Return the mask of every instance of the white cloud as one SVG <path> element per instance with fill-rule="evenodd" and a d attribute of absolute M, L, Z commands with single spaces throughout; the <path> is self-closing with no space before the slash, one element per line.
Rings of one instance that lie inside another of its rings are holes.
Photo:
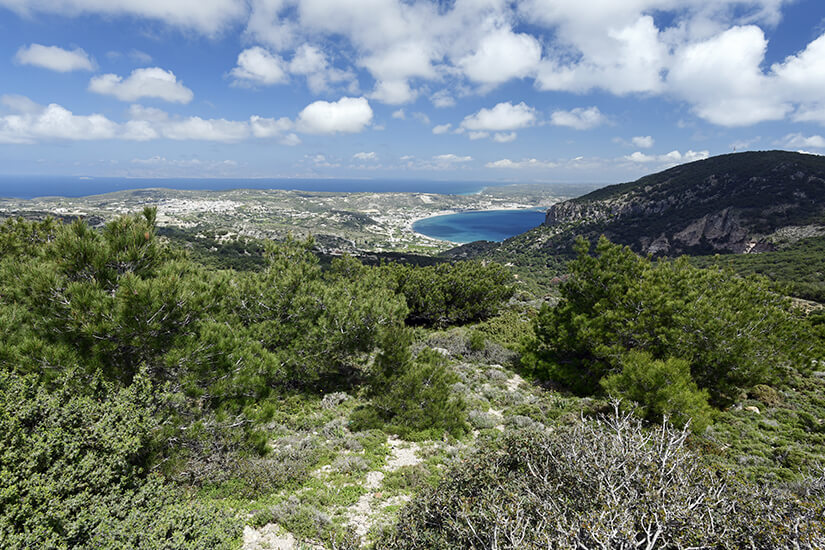
<path fill-rule="evenodd" d="M 464 163 L 472 161 L 474 159 L 470 156 L 459 156 L 451 153 L 449 154 L 445 154 L 434 156 L 433 160 L 443 163 Z"/>
<path fill-rule="evenodd" d="M 196 116 L 178 120 L 171 121 L 162 127 L 162 135 L 168 139 L 179 140 L 196 140 L 226 142 L 237 142 L 249 137 L 250 131 L 249 125 L 243 121 L 231 121 L 224 119 L 205 119 Z"/>
<path fill-rule="evenodd" d="M 761 29 L 755 26 L 732 28 L 707 40 L 685 46 L 676 52 L 675 59 L 668 76 L 668 82 L 676 94 L 693 103 L 693 110 L 701 118 L 722 126 L 744 126 L 764 121 L 782 119 L 792 108 L 780 98 L 778 84 L 762 72 L 760 65 L 764 58 L 767 42 Z"/>
<path fill-rule="evenodd" d="M 445 108 L 455 106 L 456 102 L 450 93 L 446 90 L 440 90 L 433 94 L 430 99 L 433 105 L 438 108 Z"/>
<path fill-rule="evenodd" d="M 15 61 L 20 64 L 36 66 L 59 72 L 69 72 L 78 70 L 91 71 L 95 69 L 95 64 L 84 50 L 79 48 L 70 51 L 56 46 L 45 46 L 37 43 L 21 47 L 15 55 Z"/>
<path fill-rule="evenodd" d="M 493 137 L 494 141 L 501 143 L 506 143 L 514 141 L 518 135 L 514 132 L 505 133 L 501 132 L 496 132 Z"/>
<path fill-rule="evenodd" d="M 473 115 L 465 117 L 461 124 L 462 128 L 472 131 L 506 131 L 523 128 L 533 125 L 536 119 L 536 110 L 522 102 L 516 105 L 508 102 L 503 102 L 490 109 L 483 108 Z"/>
<path fill-rule="evenodd" d="M 44 140 L 93 140 L 110 139 L 116 137 L 118 130 L 118 125 L 101 114 L 94 114 L 86 116 L 75 115 L 67 109 L 57 104 L 52 104 L 35 110 L 32 103 L 25 105 L 18 100 L 16 104 L 25 106 L 25 111 L 15 114 L 0 117 L 0 143 L 10 143 L 29 144 Z"/>
<path fill-rule="evenodd" d="M 600 111 L 597 106 L 586 108 L 575 108 L 569 111 L 557 110 L 551 114 L 550 121 L 553 125 L 569 127 L 578 130 L 587 130 L 605 124 L 608 120 Z"/>
<path fill-rule="evenodd" d="M 467 135 L 470 140 L 476 140 L 488 138 L 490 135 L 490 133 L 485 131 L 469 131 Z"/>
<path fill-rule="evenodd" d="M 395 111 L 394 111 L 391 116 L 395 119 L 404 120 L 406 119 L 406 115 L 404 109 L 399 109 Z"/>
<path fill-rule="evenodd" d="M 771 67 L 771 71 L 780 80 L 784 92 L 794 99 L 803 102 L 817 103 L 822 101 L 822 92 L 825 87 L 825 33 L 810 43 L 803 51 L 796 55 L 787 57 L 784 62 L 775 64 Z"/>
<path fill-rule="evenodd" d="M 462 68 L 469 79 L 484 84 L 496 85 L 514 78 L 522 78 L 527 76 L 535 70 L 541 58 L 541 46 L 535 38 L 527 34 L 516 34 L 507 29 L 500 29 L 483 37 L 475 52 L 459 60 L 457 64 Z"/>
<path fill-rule="evenodd" d="M 418 91 L 412 90 L 407 80 L 393 80 L 389 81 L 378 81 L 374 91 L 370 94 L 370 98 L 375 99 L 380 102 L 392 105 L 397 105 L 412 102 L 418 95 Z"/>
<path fill-rule="evenodd" d="M 34 114 L 41 112 L 43 110 L 43 106 L 38 104 L 25 96 L 13 94 L 9 94 L 0 96 L 0 102 L 11 110 L 17 113 Z"/>
<path fill-rule="evenodd" d="M 253 116 L 250 119 L 250 128 L 253 136 L 257 138 L 277 138 L 278 142 L 284 145 L 294 146 L 301 143 L 300 138 L 295 134 L 290 132 L 294 127 L 293 121 L 285 117 L 278 119 Z"/>
<path fill-rule="evenodd" d="M 96 93 L 114 96 L 121 101 L 135 101 L 142 98 L 158 98 L 169 102 L 188 103 L 193 99 L 193 92 L 182 84 L 171 71 L 167 71 L 157 67 L 135 69 L 128 78 L 124 79 L 116 74 L 106 74 L 92 78 L 89 85 L 89 90 Z"/>
<path fill-rule="evenodd" d="M 585 92 L 595 88 L 600 88 L 619 95 L 637 92 L 661 92 L 663 87 L 661 75 L 668 63 L 668 47 L 663 41 L 652 17 L 639 14 L 622 22 L 605 20 L 587 21 L 589 15 L 578 13 L 561 25 L 559 39 L 549 57 L 545 58 L 538 69 L 536 82 L 539 89 L 564 91 Z M 579 10 L 611 10 L 602 3 L 598 7 L 588 6 Z M 570 57 L 578 61 L 569 62 Z"/>
<path fill-rule="evenodd" d="M 429 126 L 431 123 L 430 119 L 425 113 L 421 112 L 416 112 L 412 113 L 413 118 L 414 118 L 423 124 L 427 126 Z"/>
<path fill-rule="evenodd" d="M 796 149 L 803 148 L 810 148 L 825 149 L 825 137 L 819 135 L 805 136 L 799 133 L 787 134 L 780 142 L 784 147 Z"/>
<path fill-rule="evenodd" d="M 438 135 L 444 134 L 448 132 L 449 132 L 450 129 L 452 125 L 448 123 L 447 124 L 437 125 L 432 128 L 432 133 Z"/>
<path fill-rule="evenodd" d="M 255 46 L 242 51 L 237 57 L 237 66 L 229 73 L 235 78 L 237 83 L 271 85 L 285 82 L 289 79 L 284 68 L 284 60 L 259 46 Z"/>
<path fill-rule="evenodd" d="M 636 136 L 631 139 L 632 144 L 637 147 L 644 148 L 650 148 L 654 145 L 655 141 L 652 136 Z"/>
<path fill-rule="evenodd" d="M 87 14 L 95 14 L 121 16 L 133 16 L 153 19 L 171 25 L 195 30 L 205 34 L 212 35 L 243 17 L 247 10 L 245 2 L 238 0 L 105 0 L 0 0 L 0 6 L 4 6 L 22 15 L 29 15 L 35 13 L 47 13 L 71 16 Z"/>
<path fill-rule="evenodd" d="M 250 138 L 273 139 L 284 145 L 295 145 L 301 142 L 296 134 L 291 132 L 296 125 L 286 117 L 278 119 L 253 116 L 248 120 L 205 119 L 197 116 L 183 118 L 173 117 L 159 109 L 136 104 L 129 107 L 130 119 L 123 123 L 117 123 L 100 114 L 76 115 L 62 106 L 54 104 L 44 107 L 23 96 L 1 96 L 0 102 L 15 114 L 0 116 L 0 143 L 13 143 L 30 144 L 46 140 L 98 140 L 119 139 L 135 141 L 147 141 L 161 139 L 229 142 L 236 142 Z"/>
<path fill-rule="evenodd" d="M 534 158 L 524 159 L 520 161 L 514 161 L 506 158 L 500 160 L 486 163 L 485 167 L 489 168 L 510 169 L 543 169 L 554 168 L 559 165 L 556 163 L 544 161 L 540 161 Z"/>
<path fill-rule="evenodd" d="M 698 151 L 690 150 L 683 154 L 676 150 L 660 155 L 650 155 L 637 151 L 623 158 L 634 163 L 648 164 L 646 163 L 660 163 L 668 165 L 672 165 L 691 162 L 708 158 L 710 154 L 708 150 Z"/>
<path fill-rule="evenodd" d="M 337 69 L 331 65 L 323 51 L 318 47 L 308 44 L 304 44 L 297 48 L 289 66 L 289 71 L 293 74 L 306 76 L 307 85 L 312 93 L 318 94 L 331 89 L 333 85 L 344 83 L 353 93 L 357 88 L 357 81 L 353 72 Z"/>
<path fill-rule="evenodd" d="M 353 155 L 353 158 L 358 160 L 365 161 L 372 161 L 377 160 L 377 154 L 374 152 L 360 152 Z"/>
<path fill-rule="evenodd" d="M 159 138 L 159 133 L 150 121 L 146 120 L 129 120 L 123 126 L 123 130 L 121 136 L 124 139 L 134 141 L 150 141 Z"/>
<path fill-rule="evenodd" d="M 246 24 L 243 40 L 255 48 L 267 48 L 270 58 L 263 65 L 238 62 L 239 81 L 262 84 L 286 81 L 288 75 L 303 75 L 311 92 L 319 94 L 340 88 L 340 95 L 361 96 L 356 68 L 366 71 L 374 81 L 364 83 L 370 99 L 393 105 L 408 104 L 425 93 L 435 107 L 453 107 L 457 99 L 515 79 L 531 79 L 537 89 L 583 93 L 598 89 L 617 95 L 663 96 L 685 102 L 696 116 L 717 125 L 740 126 L 785 119 L 825 123 L 825 102 L 820 91 L 825 88 L 825 33 L 782 61 L 766 67 L 766 33 L 781 20 L 783 7 L 792 0 L 595 0 L 589 3 L 570 0 L 460 0 L 447 3 L 425 0 L 214 0 L 0 0 L 0 4 L 21 14 L 129 16 L 160 21 L 169 25 L 212 35 L 240 22 Z M 104 75 L 103 87 L 122 84 L 115 75 Z M 473 131 L 505 132 L 514 130 L 469 129 Z"/>
<path fill-rule="evenodd" d="M 359 98 L 344 97 L 336 102 L 317 101 L 304 108 L 299 115 L 297 121 L 297 127 L 299 131 L 312 134 L 355 133 L 360 132 L 372 121 L 373 112 L 367 100 L 363 97 Z"/>
<path fill-rule="evenodd" d="M 168 113 L 160 109 L 153 107 L 148 107 L 138 104 L 134 104 L 129 107 L 130 117 L 134 120 L 149 121 L 157 123 L 167 121 L 169 117 Z"/>

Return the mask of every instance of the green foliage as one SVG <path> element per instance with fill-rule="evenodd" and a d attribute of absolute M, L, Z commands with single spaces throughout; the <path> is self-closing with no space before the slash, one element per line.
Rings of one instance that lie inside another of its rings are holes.
<path fill-rule="evenodd" d="M 227 548 L 239 534 L 239 523 L 225 512 L 191 502 L 184 494 L 155 478 L 147 479 L 147 457 L 151 451 L 152 431 L 159 426 L 150 382 L 144 374 L 137 374 L 131 386 L 119 390 L 99 378 L 86 378 L 80 373 L 67 373 L 56 381 L 57 388 L 49 393 L 34 376 L 0 372 L 0 535 L 6 548 L 67 548 L 96 546 L 108 548 Z"/>
<path fill-rule="evenodd" d="M 589 243 L 583 240 L 577 242 L 577 259 L 570 263 L 571 278 L 561 286 L 562 302 L 555 308 L 543 307 L 534 326 L 536 337 L 527 347 L 524 363 L 540 377 L 556 380 L 584 394 L 597 392 L 599 381 L 606 375 L 619 370 L 621 357 L 628 350 L 646 351 L 655 359 L 682 358 L 689 362 L 693 380 L 717 399 L 727 399 L 739 388 L 780 378 L 788 366 L 804 370 L 810 367 L 808 356 L 816 344 L 809 325 L 792 311 L 788 300 L 774 292 L 769 281 L 755 277 L 744 279 L 726 270 L 692 268 L 685 259 L 653 262 L 601 237 L 596 247 L 596 256 L 588 255 Z"/>
<path fill-rule="evenodd" d="M 494 263 L 486 264 L 475 261 L 464 261 L 451 264 L 446 263 L 418 268 L 407 265 L 393 264 L 385 265 L 382 269 L 393 283 L 396 292 L 404 296 L 409 310 L 407 323 L 441 327 L 452 324 L 462 324 L 488 318 L 496 314 L 500 308 L 514 293 L 514 288 L 511 284 L 512 276 L 503 266 Z"/>
<path fill-rule="evenodd" d="M 533 322 L 536 312 L 534 308 L 525 308 L 521 310 L 510 309 L 502 312 L 497 316 L 476 325 L 476 329 L 494 342 L 506 348 L 514 350 L 520 349 L 524 341 L 533 336 Z"/>
<path fill-rule="evenodd" d="M 446 432 L 458 437 L 467 431 L 466 414 L 466 405 L 460 395 L 452 393 L 452 385 L 458 381 L 458 377 L 448 369 L 446 359 L 440 354 L 428 349 L 423 350 L 413 359 L 409 349 L 412 334 L 406 329 L 394 329 L 384 334 L 382 350 L 373 365 L 369 382 L 370 408 L 357 411 L 353 418 L 356 428 L 369 428 L 387 424 L 386 429 L 396 432 L 403 436 L 414 436 L 426 432 L 436 437 Z"/>
<path fill-rule="evenodd" d="M 689 261 L 698 267 L 727 266 L 741 275 L 760 275 L 766 277 L 784 287 L 791 296 L 825 303 L 825 277 L 823 277 L 823 267 L 825 263 L 825 237 L 813 237 L 800 240 L 783 249 L 755 254 L 736 254 L 694 257 Z"/>
<path fill-rule="evenodd" d="M 702 432 L 710 422 L 710 410 L 707 391 L 698 389 L 690 374 L 689 363 L 683 359 L 671 358 L 664 360 L 655 360 L 646 352 L 630 351 L 621 358 L 621 372 L 609 376 L 601 380 L 601 385 L 607 394 L 614 397 L 638 403 L 640 407 L 639 412 L 644 419 L 656 422 L 666 416 L 678 427 L 683 427 L 688 421 L 692 430 L 697 433 Z"/>
<path fill-rule="evenodd" d="M 284 459 L 280 468 L 257 456 L 267 450 L 267 439 L 257 430 L 258 417 L 286 391 L 340 386 L 368 357 L 383 330 L 401 325 L 407 313 L 403 297 L 396 295 L 380 272 L 348 259 L 338 260 L 324 273 L 312 251 L 312 241 L 267 244 L 265 269 L 240 273 L 210 270 L 165 245 L 155 235 L 155 211 L 147 208 L 142 215 L 120 217 L 98 231 L 78 221 L 68 225 L 14 221 L 0 227 L 0 326 L 0 363 L 2 411 L 2 531 L 13 546 L 60 547 L 92 544 L 107 547 L 224 547 L 238 535 L 236 520 L 202 505 L 192 505 L 173 485 L 146 477 L 150 469 L 182 482 L 219 484 L 234 482 L 253 495 L 304 476 L 319 456 L 311 449 L 297 456 L 274 452 L 272 460 Z"/>

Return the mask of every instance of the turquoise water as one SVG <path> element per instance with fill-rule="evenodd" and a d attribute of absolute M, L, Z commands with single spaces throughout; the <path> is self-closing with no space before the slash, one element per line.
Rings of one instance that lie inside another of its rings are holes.
<path fill-rule="evenodd" d="M 459 243 L 466 243 L 480 240 L 501 241 L 541 225 L 545 219 L 545 209 L 526 209 L 524 210 L 506 210 L 474 211 L 430 217 L 418 221 L 413 224 L 413 230 L 427 236 Z"/>

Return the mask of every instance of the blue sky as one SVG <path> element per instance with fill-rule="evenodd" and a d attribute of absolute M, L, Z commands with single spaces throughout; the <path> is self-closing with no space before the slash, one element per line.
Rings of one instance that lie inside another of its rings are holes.
<path fill-rule="evenodd" d="M 537 182 L 621 182 L 683 162 L 737 150 L 790 149 L 825 154 L 825 3 L 821 0 L 547 0 L 453 0 L 0 0 L 0 174 L 160 177 L 318 177 Z"/>

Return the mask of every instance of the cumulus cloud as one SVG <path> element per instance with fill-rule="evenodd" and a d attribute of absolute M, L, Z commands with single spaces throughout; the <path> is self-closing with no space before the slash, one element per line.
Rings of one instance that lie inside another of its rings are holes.
<path fill-rule="evenodd" d="M 418 96 L 418 92 L 412 89 L 406 80 L 392 80 L 390 81 L 378 81 L 374 90 L 370 95 L 371 98 L 386 104 L 395 105 L 403 104 L 411 102 Z"/>
<path fill-rule="evenodd" d="M 533 36 L 526 34 L 516 34 L 508 29 L 500 29 L 483 37 L 476 51 L 458 61 L 458 65 L 462 68 L 469 79 L 484 84 L 496 85 L 515 78 L 522 78 L 532 73 L 538 65 L 541 58 L 541 47 L 539 43 Z"/>
<path fill-rule="evenodd" d="M 393 119 L 405 120 L 406 119 L 406 115 L 404 109 L 399 109 L 395 111 L 391 115 Z"/>
<path fill-rule="evenodd" d="M 514 105 L 509 102 L 502 102 L 490 109 L 483 108 L 476 113 L 464 118 L 461 127 L 467 130 L 476 131 L 508 131 L 527 127 L 533 125 L 536 120 L 536 112 L 534 108 L 527 106 L 524 102 Z"/>
<path fill-rule="evenodd" d="M 449 154 L 445 154 L 434 156 L 433 160 L 444 163 L 464 163 L 472 161 L 474 159 L 470 156 L 460 156 L 450 153 Z"/>
<path fill-rule="evenodd" d="M 632 144 L 637 147 L 644 148 L 650 148 L 654 145 L 655 141 L 652 136 L 636 136 L 631 139 Z"/>
<path fill-rule="evenodd" d="M 289 118 L 283 117 L 278 119 L 253 116 L 250 119 L 250 127 L 253 136 L 257 138 L 277 138 L 278 142 L 284 145 L 294 146 L 301 143 L 300 139 L 295 133 L 289 132 L 294 128 L 294 124 Z"/>
<path fill-rule="evenodd" d="M 101 114 L 85 115 L 76 115 L 67 109 L 57 104 L 53 104 L 43 107 L 33 108 L 34 104 L 26 104 L 24 110 L 18 113 L 0 117 L 0 143 L 32 144 L 44 140 L 90 140 L 109 139 L 117 136 L 118 130 L 118 125 Z M 11 103 L 23 104 L 18 100 Z M 7 106 L 10 102 L 4 102 Z"/>
<path fill-rule="evenodd" d="M 764 74 L 760 68 L 767 46 L 763 31 L 756 25 L 732 28 L 707 40 L 685 46 L 677 51 L 668 76 L 668 82 L 676 94 L 690 102 L 695 113 L 702 118 L 721 126 L 744 126 L 764 121 L 782 119 L 791 110 L 791 106 L 782 100 L 778 82 Z"/>
<path fill-rule="evenodd" d="M 230 73 L 236 83 L 270 85 L 284 82 L 289 78 L 284 68 L 284 60 L 261 47 L 257 46 L 242 51 L 237 57 L 237 65 Z"/>
<path fill-rule="evenodd" d="M 825 137 L 819 135 L 805 136 L 800 133 L 793 133 L 785 136 L 779 143 L 785 147 L 794 149 L 805 148 L 810 148 L 825 149 Z"/>
<path fill-rule="evenodd" d="M 550 121 L 553 125 L 569 127 L 578 130 L 587 130 L 605 124 L 608 120 L 600 111 L 597 106 L 586 108 L 575 108 L 569 111 L 559 110 L 555 111 L 551 114 Z"/>
<path fill-rule="evenodd" d="M 89 85 L 89 90 L 100 94 L 111 95 L 122 101 L 134 101 L 144 98 L 155 98 L 177 103 L 189 103 L 193 97 L 193 92 L 178 81 L 174 73 L 157 67 L 136 69 L 125 79 L 115 74 L 106 74 L 92 78 Z"/>
<path fill-rule="evenodd" d="M 514 132 L 505 133 L 503 132 L 498 132 L 493 135 L 493 140 L 500 143 L 506 143 L 514 141 L 518 135 Z"/>
<path fill-rule="evenodd" d="M 683 101 L 697 117 L 721 126 L 740 126 L 781 119 L 825 123 L 825 102 L 820 95 L 825 83 L 825 33 L 782 61 L 767 67 L 765 31 L 778 23 L 787 0 L 656 0 L 600 1 L 595 5 L 580 2 L 552 0 L 436 2 L 432 0 L 374 0 L 367 5 L 356 0 L 183 0 L 170 2 L 127 0 L 0 0 L 0 5 L 22 14 L 52 13 L 71 16 L 86 14 L 140 17 L 211 35 L 239 22 L 245 23 L 245 42 L 269 52 L 269 64 L 237 63 L 237 80 L 261 84 L 285 81 L 287 75 L 302 75 L 313 94 L 343 87 L 349 96 L 359 96 L 357 69 L 371 75 L 369 99 L 395 105 L 410 103 L 425 93 L 435 107 L 453 107 L 457 97 L 486 90 L 514 79 L 531 79 L 537 89 L 581 93 L 599 89 L 615 95 L 640 94 L 662 96 Z M 466 129 L 478 132 L 510 132 L 514 129 Z M 347 53 L 330 59 L 333 50 Z"/>
<path fill-rule="evenodd" d="M 352 91 L 357 90 L 357 81 L 355 75 L 352 71 L 339 69 L 331 65 L 324 52 L 318 47 L 308 44 L 304 44 L 297 48 L 288 68 L 291 74 L 304 76 L 311 92 L 318 94 L 330 90 L 334 85 L 343 84 Z"/>
<path fill-rule="evenodd" d="M 446 108 L 455 106 L 456 102 L 450 92 L 446 90 L 440 90 L 433 94 L 430 98 L 433 105 L 438 108 Z"/>
<path fill-rule="evenodd" d="M 374 152 L 360 152 L 353 155 L 353 158 L 358 160 L 365 161 L 372 161 L 377 160 L 377 154 Z"/>
<path fill-rule="evenodd" d="M 432 133 L 438 135 L 444 134 L 450 131 L 450 129 L 452 125 L 448 123 L 447 124 L 437 125 L 432 128 Z"/>
<path fill-rule="evenodd" d="M 124 0 L 0 0 L 0 6 L 4 6 L 22 15 L 30 15 L 34 13 L 56 14 L 71 16 L 87 14 L 97 14 L 113 16 L 133 16 L 153 19 L 171 25 L 195 30 L 205 34 L 211 35 L 242 18 L 247 11 L 246 3 L 240 0 L 184 0 L 168 1 Z"/>
<path fill-rule="evenodd" d="M 80 70 L 91 71 L 95 69 L 95 64 L 84 50 L 79 48 L 68 50 L 55 46 L 46 46 L 34 43 L 20 48 L 15 55 L 15 61 L 20 64 L 36 66 L 59 72 L 68 72 Z"/>
<path fill-rule="evenodd" d="M 301 140 L 291 131 L 294 127 L 293 122 L 287 118 L 276 119 L 253 116 L 248 120 L 207 119 L 199 117 L 171 117 L 168 113 L 155 108 L 132 105 L 129 110 L 130 119 L 122 123 L 115 122 L 100 114 L 76 115 L 64 107 L 56 104 L 41 106 L 22 96 L 1 96 L 2 104 L 15 113 L 0 117 L 0 143 L 33 144 L 41 141 L 58 140 L 73 141 L 118 139 L 136 141 L 147 141 L 159 139 L 235 142 L 250 138 L 272 138 L 285 145 L 296 145 Z"/>
<path fill-rule="evenodd" d="M 355 133 L 363 131 L 373 118 L 373 112 L 367 100 L 363 97 L 359 98 L 344 97 L 336 102 L 318 101 L 311 103 L 300 112 L 297 121 L 297 127 L 299 131 L 312 134 Z"/>
<path fill-rule="evenodd" d="M 553 162 L 541 161 L 534 158 L 525 159 L 518 161 L 514 161 L 506 158 L 500 160 L 486 163 L 485 167 L 489 168 L 506 169 L 546 169 L 558 167 L 558 164 Z"/>
<path fill-rule="evenodd" d="M 636 163 L 660 163 L 672 165 L 707 159 L 710 155 L 708 150 L 698 151 L 690 150 L 683 154 L 676 150 L 667 153 L 660 155 L 650 155 L 637 151 L 623 158 L 626 160 Z"/>
<path fill-rule="evenodd" d="M 224 119 L 205 119 L 196 116 L 178 120 L 171 121 L 163 126 L 162 131 L 164 137 L 175 140 L 193 140 L 233 142 L 242 140 L 249 136 L 249 125 L 243 121 L 231 121 Z"/>

